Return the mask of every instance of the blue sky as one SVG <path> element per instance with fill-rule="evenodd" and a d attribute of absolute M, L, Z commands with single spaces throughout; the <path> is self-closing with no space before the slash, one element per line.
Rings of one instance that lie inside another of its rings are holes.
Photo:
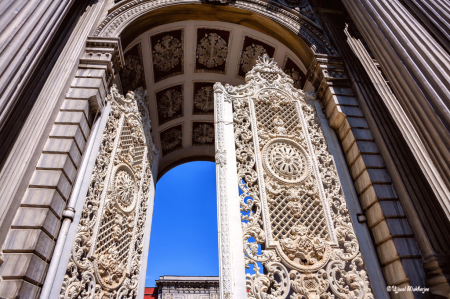
<path fill-rule="evenodd" d="M 162 275 L 219 276 L 218 257 L 216 186 L 215 162 L 191 162 L 175 167 L 164 175 L 157 183 L 153 216 L 146 280 L 146 286 L 151 287 L 155 285 L 155 281 Z"/>

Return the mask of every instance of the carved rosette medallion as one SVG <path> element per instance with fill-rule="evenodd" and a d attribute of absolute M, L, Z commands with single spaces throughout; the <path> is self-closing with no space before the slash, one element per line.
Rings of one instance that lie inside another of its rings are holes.
<path fill-rule="evenodd" d="M 207 68 L 211 68 L 216 67 L 222 65 L 226 62 L 228 51 L 228 47 L 227 43 L 219 34 L 215 33 L 208 33 L 202 38 L 197 46 L 197 56 L 198 62 L 207 67 Z"/>
<path fill-rule="evenodd" d="M 82 211 L 60 295 L 60 299 L 87 298 L 135 298 L 137 294 L 144 247 L 143 243 L 152 173 L 150 169 L 157 152 L 150 135 L 150 125 L 145 93 L 141 88 L 134 92 L 128 93 L 126 97 L 119 94 L 117 88 L 113 86 L 107 99 L 112 107 L 102 138 L 101 144 L 94 167 L 84 205 Z"/>
<path fill-rule="evenodd" d="M 242 53 L 242 57 L 240 62 L 242 70 L 246 73 L 252 69 L 254 67 L 259 56 L 263 56 L 262 55 L 267 53 L 266 49 L 261 45 L 257 45 L 253 44 L 245 48 L 244 52 Z"/>
<path fill-rule="evenodd" d="M 246 274 L 248 299 L 286 298 L 299 299 L 339 298 L 344 299 L 373 299 L 361 254 L 334 162 L 328 148 L 314 104 L 315 97 L 295 88 L 293 79 L 282 70 L 265 54 L 246 75 L 247 84 L 235 87 L 215 84 L 216 95 L 231 101 L 233 105 L 233 121 L 235 136 L 236 160 L 240 200 L 245 266 L 253 270 L 255 274 Z"/>
<path fill-rule="evenodd" d="M 298 144 L 290 139 L 278 138 L 270 141 L 263 149 L 263 165 L 266 170 L 279 180 L 286 183 L 293 184 L 301 182 L 309 175 L 311 168 L 307 152 Z"/>
<path fill-rule="evenodd" d="M 180 40 L 170 35 L 166 35 L 160 39 L 154 47 L 153 56 L 155 68 L 159 71 L 167 72 L 179 64 L 182 56 L 183 55 L 182 44 Z"/>
<path fill-rule="evenodd" d="M 113 172 L 113 178 L 112 185 L 113 183 L 112 189 L 117 203 L 119 208 L 125 213 L 129 213 L 133 211 L 136 205 L 137 198 L 138 192 L 135 177 L 132 170 L 129 166 L 125 164 L 121 164 L 116 167 Z"/>
<path fill-rule="evenodd" d="M 204 113 L 209 113 L 213 111 L 214 107 L 214 94 L 213 87 L 211 86 L 206 86 L 199 89 L 198 89 L 194 96 L 194 104 L 195 108 L 196 108 Z"/>

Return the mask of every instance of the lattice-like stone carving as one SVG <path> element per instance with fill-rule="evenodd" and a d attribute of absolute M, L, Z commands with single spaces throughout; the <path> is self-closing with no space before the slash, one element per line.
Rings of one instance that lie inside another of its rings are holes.
<path fill-rule="evenodd" d="M 356 237 L 331 154 L 328 149 L 315 108 L 313 96 L 293 87 L 293 80 L 280 69 L 268 56 L 264 55 L 246 76 L 247 84 L 236 87 L 216 85 L 216 92 L 224 93 L 223 97 L 233 103 L 234 125 L 238 182 L 241 193 L 240 197 L 245 265 L 253 268 L 255 274 L 247 274 L 247 297 L 260 299 L 275 298 L 285 299 L 289 294 L 291 299 L 346 298 L 373 298 Z"/>
<path fill-rule="evenodd" d="M 150 135 L 150 122 L 143 89 L 128 93 L 126 97 L 119 94 L 117 88 L 113 86 L 107 100 L 111 103 L 111 112 L 103 136 L 78 228 L 60 295 L 60 299 L 73 298 L 136 298 L 143 250 L 143 241 L 151 179 L 151 165 L 157 154 Z"/>

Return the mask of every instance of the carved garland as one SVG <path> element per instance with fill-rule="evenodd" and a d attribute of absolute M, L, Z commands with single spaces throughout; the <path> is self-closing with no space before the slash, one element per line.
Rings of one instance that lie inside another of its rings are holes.
<path fill-rule="evenodd" d="M 143 249 L 143 242 L 148 204 L 148 199 L 152 177 L 151 166 L 157 154 L 150 135 L 150 121 L 145 102 L 145 95 L 141 88 L 134 93 L 130 92 L 124 97 L 118 93 L 117 87 L 113 86 L 107 100 L 111 103 L 111 112 L 105 129 L 82 213 L 60 295 L 60 299 L 73 298 L 136 298 L 137 294 Z"/>
<path fill-rule="evenodd" d="M 293 88 L 293 81 L 265 54 L 245 77 L 248 84 L 236 87 L 218 85 L 215 90 L 222 89 L 225 96 L 233 101 L 237 169 L 239 182 L 245 265 L 252 268 L 256 274 L 247 274 L 247 297 L 260 299 L 275 298 L 285 299 L 291 293 L 290 299 L 347 298 L 373 298 L 356 237 L 334 164 L 326 143 L 315 108 L 313 96 Z"/>

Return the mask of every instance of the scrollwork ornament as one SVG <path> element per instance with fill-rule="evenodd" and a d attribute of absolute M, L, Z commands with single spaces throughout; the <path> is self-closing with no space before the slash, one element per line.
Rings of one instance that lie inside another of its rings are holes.
<path fill-rule="evenodd" d="M 117 88 L 113 86 L 107 99 L 111 106 L 111 111 L 105 128 L 80 219 L 60 295 L 60 299 L 73 298 L 136 298 L 143 250 L 143 236 L 145 228 L 149 187 L 152 182 L 150 168 L 156 152 L 149 133 L 150 126 L 148 111 L 144 103 L 145 93 L 142 89 L 128 93 L 125 97 L 119 94 Z M 122 142 L 125 138 L 127 142 Z"/>
<path fill-rule="evenodd" d="M 286 298 L 290 293 L 290 299 L 353 298 L 373 298 L 361 256 L 358 243 L 333 160 L 328 148 L 314 104 L 315 96 L 294 88 L 292 79 L 279 69 L 269 56 L 263 55 L 246 75 L 246 85 L 235 87 L 225 86 L 223 97 L 227 97 L 233 102 L 233 117 L 240 202 L 245 266 L 253 270 L 254 274 L 246 274 L 247 297 L 257 299 Z"/>

